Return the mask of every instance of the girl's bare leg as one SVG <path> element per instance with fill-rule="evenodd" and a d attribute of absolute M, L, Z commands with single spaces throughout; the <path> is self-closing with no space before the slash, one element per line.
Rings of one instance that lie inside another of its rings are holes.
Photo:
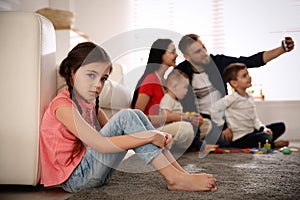
<path fill-rule="evenodd" d="M 196 191 L 208 191 L 215 190 L 216 188 L 215 178 L 209 174 L 190 174 L 186 173 L 173 157 L 170 152 L 166 151 L 166 153 L 161 153 L 157 156 L 152 159 L 150 163 L 164 178 L 166 181 L 168 189 L 173 190 Z M 121 130 L 126 133 L 132 133 L 149 130 L 153 130 L 153 127 L 146 117 L 140 110 L 123 110 L 117 113 L 110 120 L 102 129 L 102 133 L 106 130 L 109 133 L 116 133 Z M 148 163 L 147 156 L 149 156 L 148 152 L 156 152 L 158 147 L 154 145 L 147 144 L 147 146 L 139 147 L 135 148 L 135 152 L 139 154 L 146 163 Z"/>
<path fill-rule="evenodd" d="M 175 159 L 169 150 L 165 150 L 164 152 L 163 150 L 163 153 L 166 158 L 175 168 L 184 173 L 187 173 L 179 164 Z"/>
<path fill-rule="evenodd" d="M 174 158 L 174 162 L 170 162 L 169 159 L 173 160 L 172 159 L 172 158 L 168 156 L 172 155 L 167 153 L 166 157 L 165 154 L 160 154 L 151 161 L 151 165 L 163 176 L 166 181 L 168 189 L 171 190 L 194 191 L 210 191 L 215 190 L 217 189 L 216 185 L 216 181 L 213 175 L 209 174 L 201 173 L 203 174 L 189 174 L 184 171 Z"/>

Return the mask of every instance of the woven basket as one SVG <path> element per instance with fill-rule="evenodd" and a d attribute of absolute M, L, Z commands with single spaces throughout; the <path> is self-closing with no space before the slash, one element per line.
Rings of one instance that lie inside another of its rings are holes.
<path fill-rule="evenodd" d="M 75 20 L 75 15 L 74 13 L 70 11 L 62 10 L 48 8 L 44 8 L 36 11 L 36 13 L 40 14 L 44 16 L 50 20 L 53 24 L 55 29 L 71 29 Z"/>

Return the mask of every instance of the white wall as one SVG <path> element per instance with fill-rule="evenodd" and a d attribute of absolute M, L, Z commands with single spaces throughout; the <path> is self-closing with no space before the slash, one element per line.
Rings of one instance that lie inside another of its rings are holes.
<path fill-rule="evenodd" d="M 35 11 L 41 8 L 48 7 L 49 7 L 49 0 L 34 0 L 36 1 L 30 0 L 0 0 L 0 11 L 8 11 L 12 10 L 23 11 Z"/>
<path fill-rule="evenodd" d="M 279 46 L 284 36 L 288 35 L 293 37 L 296 43 L 295 50 L 272 61 L 262 68 L 250 70 L 254 84 L 261 84 L 267 100 L 300 100 L 300 91 L 298 88 L 300 81 L 298 77 L 300 65 L 298 59 L 300 52 L 297 39 L 300 38 L 300 4 L 298 0 L 258 0 L 244 1 L 241 4 L 239 0 L 221 0 L 217 2 L 222 9 L 220 14 L 223 18 L 216 27 L 213 20 L 218 21 L 213 18 L 212 8 L 216 1 L 202 0 L 192 0 L 184 1 L 176 0 L 154 1 L 116 0 L 41 0 L 37 1 L 27 0 L 0 0 L 0 10 L 18 10 L 35 11 L 38 9 L 49 6 L 55 8 L 68 9 L 74 11 L 76 15 L 75 23 L 75 27 L 89 36 L 91 40 L 101 45 L 103 43 L 116 36 L 138 28 L 164 28 L 181 34 L 185 34 L 193 32 L 199 34 L 205 43 L 210 52 L 216 54 L 218 53 L 235 56 L 244 56 L 251 55 L 259 51 L 268 50 Z M 134 52 L 138 58 L 132 59 L 123 59 L 125 66 L 132 68 L 146 62 L 147 56 L 147 48 L 142 52 Z M 213 35 L 220 27 L 225 35 L 223 39 L 224 44 L 221 53 L 214 45 L 217 39 Z M 178 61 L 183 58 L 178 57 Z M 136 6 L 140 9 L 135 10 Z"/>
<path fill-rule="evenodd" d="M 300 101 L 257 101 L 256 103 L 257 113 L 260 119 L 265 125 L 270 124 L 276 122 L 284 122 L 286 126 L 286 130 L 284 134 L 279 138 L 281 139 L 294 140 L 299 140 L 300 138 L 299 134 L 300 126 L 298 120 L 296 120 L 300 118 L 300 111 L 299 113 L 300 105 Z"/>
<path fill-rule="evenodd" d="M 114 36 L 121 33 L 129 30 L 130 16 L 129 1 L 111 0 L 76 0 L 74 7 L 74 11 L 76 14 L 75 27 L 79 29 L 88 34 L 91 40 L 96 42 L 96 43 L 100 44 Z"/>
<path fill-rule="evenodd" d="M 273 114 L 266 112 L 264 108 L 269 101 L 257 105 L 262 119 L 267 123 L 279 119 L 288 122 L 288 135 L 292 134 L 291 138 L 299 138 L 295 134 L 299 127 L 297 113 L 300 113 L 299 109 L 300 91 L 298 87 L 300 84 L 300 78 L 298 78 L 300 70 L 299 61 L 300 50 L 299 46 L 300 30 L 300 4 L 299 0 L 253 0 L 249 1 L 229 0 L 218 1 L 223 10 L 221 14 L 225 21 L 220 22 L 220 27 L 224 29 L 224 48 L 222 52 L 217 52 L 214 46 L 214 38 L 210 33 L 219 28 L 213 26 L 211 7 L 214 1 L 204 0 L 191 0 L 185 1 L 167 0 L 159 6 L 163 11 L 159 11 L 156 9 L 149 10 L 146 5 L 144 9 L 133 10 L 137 3 L 143 1 L 127 0 L 40 0 L 36 1 L 28 0 L 0 0 L 0 10 L 14 10 L 35 11 L 41 8 L 48 7 L 72 10 L 76 13 L 75 27 L 88 35 L 92 41 L 101 44 L 116 36 L 138 28 L 163 28 L 181 34 L 185 34 L 193 32 L 199 34 L 205 43 L 209 51 L 215 54 L 220 53 L 235 56 L 246 55 L 251 55 L 259 51 L 267 50 L 279 46 L 281 41 L 285 35 L 292 36 L 296 42 L 296 46 L 293 52 L 288 53 L 272 61 L 265 66 L 261 68 L 250 71 L 254 82 L 263 84 L 263 90 L 267 100 L 295 100 L 295 103 L 288 113 L 284 112 L 286 102 L 278 102 L 280 106 L 275 103 L 271 103 L 269 107 L 274 112 L 280 107 L 280 112 Z M 146 59 L 137 60 L 131 59 L 124 59 L 124 63 L 130 61 L 132 67 L 139 66 L 138 73 L 143 72 L 140 68 L 142 63 L 146 64 Z M 138 56 L 147 56 L 148 50 L 144 48 Z M 176 10 L 170 16 L 166 11 L 170 10 L 170 6 Z M 134 21 L 135 15 L 141 15 L 140 21 Z M 156 0 L 143 2 L 157 3 L 162 1 Z M 132 72 L 129 72 L 138 78 L 140 76 Z M 153 14 L 157 18 L 152 18 L 152 10 Z M 188 26 L 184 29 L 180 27 Z M 119 49 L 119 45 L 114 48 Z M 135 51 L 130 53 L 139 53 Z"/>
<path fill-rule="evenodd" d="M 225 48 L 223 53 L 229 55 L 237 56 L 241 55 L 245 56 L 253 54 L 259 51 L 269 50 L 280 45 L 282 39 L 286 36 L 292 36 L 296 43 L 295 49 L 291 52 L 285 54 L 270 62 L 265 66 L 258 69 L 250 70 L 250 75 L 252 75 L 252 80 L 254 84 L 262 84 L 266 99 L 271 100 L 300 100 L 300 91 L 298 87 L 300 83 L 299 75 L 300 69 L 299 57 L 300 53 L 299 43 L 300 33 L 300 2 L 296 0 L 259 0 L 243 1 L 243 4 L 238 0 L 224 0 L 224 8 Z"/>

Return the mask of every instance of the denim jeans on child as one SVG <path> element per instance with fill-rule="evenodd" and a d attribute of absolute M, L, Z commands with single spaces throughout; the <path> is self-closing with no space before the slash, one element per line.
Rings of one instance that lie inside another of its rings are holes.
<path fill-rule="evenodd" d="M 63 189 L 69 192 L 76 192 L 82 189 L 95 187 L 103 185 L 109 182 L 113 173 L 120 163 L 124 157 L 126 153 L 126 151 L 115 153 L 106 154 L 97 152 L 90 147 L 87 147 L 87 150 L 81 162 L 76 168 L 68 179 L 62 185 Z M 127 135 L 139 132 L 150 130 L 154 130 L 154 128 L 145 115 L 139 110 L 124 109 L 115 114 L 108 122 L 99 132 L 105 137 L 118 136 L 123 135 Z M 138 156 L 147 164 L 148 164 L 157 156 L 162 153 L 162 149 L 152 144 L 147 144 L 133 149 Z"/>

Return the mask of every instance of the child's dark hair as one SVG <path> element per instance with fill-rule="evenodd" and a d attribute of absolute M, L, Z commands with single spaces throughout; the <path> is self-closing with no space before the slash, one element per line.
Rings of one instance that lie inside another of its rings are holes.
<path fill-rule="evenodd" d="M 68 87 L 68 90 L 70 94 L 71 99 L 72 97 L 73 89 L 73 85 L 72 74 L 76 73 L 76 72 L 81 66 L 89 64 L 95 62 L 106 62 L 108 63 L 110 68 L 110 73 L 112 70 L 111 60 L 110 58 L 103 48 L 91 42 L 83 42 L 74 47 L 68 54 L 67 56 L 62 62 L 59 67 L 59 73 L 65 80 Z M 97 97 L 96 100 L 96 114 L 98 113 L 99 105 L 99 97 Z M 78 107 L 80 114 L 82 111 L 77 102 L 75 98 L 72 100 L 75 102 Z"/>
<path fill-rule="evenodd" d="M 223 73 L 224 77 L 224 80 L 229 83 L 232 80 L 237 80 L 237 75 L 240 70 L 247 68 L 247 66 L 243 63 L 233 63 L 231 64 L 226 67 L 225 68 Z"/>
<path fill-rule="evenodd" d="M 138 95 L 138 91 L 141 84 L 147 75 L 157 70 L 160 66 L 162 62 L 162 58 L 166 51 L 168 47 L 173 41 L 169 39 L 157 39 L 152 45 L 150 51 L 147 63 L 146 68 L 142 76 L 139 80 L 136 86 L 133 96 L 131 104 L 131 108 L 134 108 L 137 100 Z"/>
<path fill-rule="evenodd" d="M 72 79 L 72 74 L 76 73 L 76 72 L 80 67 L 91 63 L 98 62 L 106 62 L 110 68 L 110 73 L 112 70 L 111 60 L 110 58 L 103 48 L 91 42 L 83 42 L 74 47 L 68 54 L 66 58 L 62 61 L 59 67 L 59 74 L 64 78 L 69 91 L 70 97 L 77 106 L 81 115 L 82 113 L 82 109 L 77 102 L 76 98 L 72 98 L 73 96 L 73 87 L 74 83 Z M 83 145 L 79 139 L 74 146 L 69 164 L 72 163 L 73 159 L 82 151 Z M 99 104 L 99 95 L 96 99 L 95 106 L 96 115 L 98 116 Z M 99 124 L 97 118 L 95 115 L 94 120 L 95 124 Z"/>

